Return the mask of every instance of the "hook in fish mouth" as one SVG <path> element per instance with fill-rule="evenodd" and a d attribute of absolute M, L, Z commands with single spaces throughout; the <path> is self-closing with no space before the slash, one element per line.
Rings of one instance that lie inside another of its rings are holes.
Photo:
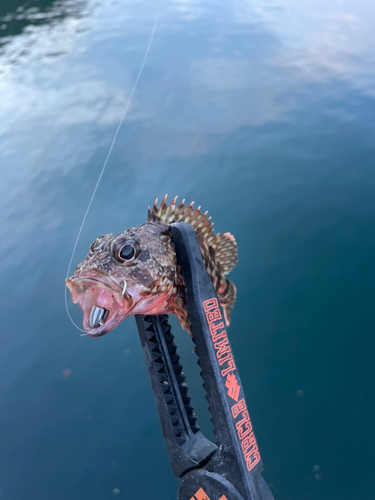
<path fill-rule="evenodd" d="M 92 277 L 92 274 L 86 272 L 86 275 L 73 277 L 66 280 L 66 284 L 72 295 L 73 302 L 79 304 L 83 312 L 83 328 L 89 337 L 96 337 L 104 335 L 113 329 L 128 313 L 132 305 L 133 300 L 128 292 L 129 286 L 125 287 L 125 279 L 120 283 L 105 275 L 100 276 L 101 280 L 95 279 L 97 276 Z"/>

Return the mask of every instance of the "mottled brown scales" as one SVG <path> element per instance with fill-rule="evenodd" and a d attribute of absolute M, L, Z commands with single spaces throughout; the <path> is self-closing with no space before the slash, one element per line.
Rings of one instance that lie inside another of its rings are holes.
<path fill-rule="evenodd" d="M 188 313 L 185 302 L 184 281 L 176 262 L 176 255 L 169 228 L 170 223 L 182 221 L 191 224 L 196 233 L 204 264 L 215 288 L 228 326 L 236 295 L 236 287 L 224 277 L 233 268 L 237 261 L 237 246 L 234 238 L 230 233 L 214 234 L 208 213 L 200 213 L 200 207 L 193 209 L 193 203 L 185 207 L 185 199 L 177 206 L 177 197 L 167 206 L 165 196 L 158 208 L 156 199 L 154 206 L 148 210 L 148 222 L 142 225 L 120 233 L 101 236 L 94 241 L 85 260 L 77 266 L 77 271 L 66 282 L 75 303 L 79 303 L 84 313 L 84 328 L 90 336 L 103 335 L 115 327 L 123 318 L 133 314 L 151 314 L 176 313 L 183 328 L 189 330 Z M 107 312 L 105 322 L 96 328 L 92 328 L 89 322 L 90 312 L 94 306 L 103 307 Z M 131 259 L 123 260 L 119 256 L 120 251 L 134 247 L 134 254 Z"/>

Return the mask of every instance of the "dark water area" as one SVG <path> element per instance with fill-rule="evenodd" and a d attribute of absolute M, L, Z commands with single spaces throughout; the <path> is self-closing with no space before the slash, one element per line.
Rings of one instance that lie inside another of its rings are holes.
<path fill-rule="evenodd" d="M 148 60 L 80 239 L 74 263 L 81 261 L 92 241 L 100 234 L 119 232 L 146 221 L 147 206 L 166 193 L 196 202 L 212 216 L 217 232 L 231 231 L 238 241 L 239 263 L 230 275 L 239 294 L 229 332 L 265 467 L 264 475 L 277 500 L 367 500 L 373 497 L 374 400 L 375 208 L 375 6 L 373 2 L 302 0 L 236 0 L 230 1 L 170 0 L 161 3 L 159 20 Z M 170 469 L 134 319 L 128 318 L 109 334 L 96 340 L 80 336 L 65 314 L 64 281 L 75 237 L 146 51 L 157 9 L 156 2 L 4 0 L 0 1 L 0 257 L 1 335 L 0 358 L 0 500 L 102 500 L 116 497 L 137 500 L 175 499 L 178 483 Z M 212 436 L 191 341 L 172 320 L 204 432 Z M 73 317 L 80 323 L 81 313 L 72 305 Z"/>

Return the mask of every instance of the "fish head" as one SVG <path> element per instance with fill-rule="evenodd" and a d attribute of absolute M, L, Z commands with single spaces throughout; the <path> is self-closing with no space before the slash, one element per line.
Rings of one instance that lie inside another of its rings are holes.
<path fill-rule="evenodd" d="M 118 325 L 125 317 L 136 314 L 166 314 L 171 312 L 170 303 L 176 293 L 176 256 L 168 225 L 151 222 L 147 223 L 118 234 L 109 234 L 98 237 L 91 245 L 87 256 L 76 268 L 76 272 L 66 280 L 66 285 L 71 293 L 73 302 L 79 304 L 83 312 L 83 328 L 90 337 L 97 337 L 106 334 Z"/>

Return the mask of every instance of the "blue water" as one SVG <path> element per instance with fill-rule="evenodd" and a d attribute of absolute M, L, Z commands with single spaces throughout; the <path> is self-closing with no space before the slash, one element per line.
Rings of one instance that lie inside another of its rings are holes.
<path fill-rule="evenodd" d="M 100 234 L 120 231 L 146 221 L 147 206 L 167 193 L 194 201 L 212 216 L 217 232 L 232 231 L 239 244 L 239 263 L 230 275 L 239 293 L 229 332 L 265 466 L 264 475 L 277 500 L 367 500 L 373 497 L 374 398 L 375 210 L 375 3 L 350 0 L 226 0 L 168 0 L 162 2 L 155 37 L 145 68 L 79 242 L 74 263 L 83 259 L 91 242 Z M 140 67 L 154 23 L 157 3 L 144 1 L 62 0 L 2 0 L 0 7 L 0 269 L 1 273 L 0 420 L 0 500 L 103 500 L 115 497 L 135 500 L 176 499 L 178 481 L 172 476 L 133 317 L 128 319 L 107 336 L 97 339 L 82 338 L 67 318 L 64 307 L 64 281 L 72 247 L 90 197 Z M 212 435 L 190 340 L 173 323 L 204 432 Z M 73 316 L 80 323 L 81 312 L 72 306 Z"/>

